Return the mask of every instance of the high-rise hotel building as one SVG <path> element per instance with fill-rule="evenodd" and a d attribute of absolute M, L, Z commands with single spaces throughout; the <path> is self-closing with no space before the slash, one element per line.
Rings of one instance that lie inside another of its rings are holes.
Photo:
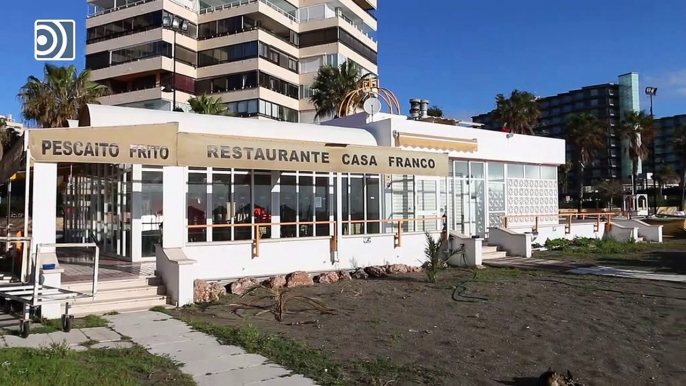
<path fill-rule="evenodd" d="M 240 116 L 309 123 L 314 121 L 315 111 L 309 99 L 312 94 L 311 85 L 319 67 L 326 65 L 339 65 L 345 61 L 352 61 L 365 73 L 377 74 L 377 42 L 374 36 L 378 23 L 372 13 L 378 7 L 376 0 L 88 0 L 90 10 L 87 22 L 86 67 L 92 69 L 92 79 L 109 86 L 113 93 L 101 99 L 102 104 L 165 110 L 172 110 L 175 98 L 177 108 L 189 109 L 187 102 L 192 96 L 209 95 L 221 98 L 232 112 Z"/>

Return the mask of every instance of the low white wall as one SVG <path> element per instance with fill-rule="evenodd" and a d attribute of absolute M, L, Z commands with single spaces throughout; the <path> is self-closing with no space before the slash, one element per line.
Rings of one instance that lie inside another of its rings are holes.
<path fill-rule="evenodd" d="M 187 258 L 182 249 L 178 248 L 171 248 L 165 249 L 158 247 L 156 250 L 156 268 L 155 275 L 162 278 L 165 286 L 167 295 L 170 303 L 179 307 L 184 305 L 193 303 L 193 292 L 195 276 L 196 261 Z"/>
<path fill-rule="evenodd" d="M 613 223 L 610 231 L 607 235 L 619 241 L 637 240 L 638 236 L 638 227 L 629 227 Z"/>
<path fill-rule="evenodd" d="M 451 249 L 456 250 L 460 249 L 464 244 L 464 256 L 461 254 L 455 254 L 446 262 L 451 266 L 463 266 L 474 267 L 482 265 L 483 255 L 482 249 L 483 243 L 483 238 L 475 238 L 453 231 L 450 232 L 451 242 Z"/>
<path fill-rule="evenodd" d="M 635 220 L 631 220 L 631 226 L 638 227 L 638 236 L 643 237 L 646 241 L 662 243 L 663 241 L 663 225 L 651 225 L 639 220 L 633 219 Z"/>
<path fill-rule="evenodd" d="M 525 257 L 532 257 L 532 242 L 533 235 L 530 233 L 524 233 L 530 230 L 522 228 L 520 233 L 515 230 L 503 227 L 493 227 L 489 229 L 489 244 L 496 245 L 502 247 L 509 255 Z M 543 228 L 539 226 L 539 231 Z"/>

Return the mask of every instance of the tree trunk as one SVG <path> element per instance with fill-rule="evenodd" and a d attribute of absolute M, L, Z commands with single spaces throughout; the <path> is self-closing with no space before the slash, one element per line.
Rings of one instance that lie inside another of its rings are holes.
<path fill-rule="evenodd" d="M 682 177 L 680 182 L 681 198 L 679 205 L 679 210 L 682 211 L 684 210 L 685 189 L 686 179 L 686 171 L 685 171 Z"/>
<path fill-rule="evenodd" d="M 632 184 L 632 194 L 636 195 L 637 191 L 637 185 L 636 187 L 637 179 L 637 175 L 638 159 L 636 159 L 632 161 L 632 177 L 633 175 Z"/>
<path fill-rule="evenodd" d="M 578 211 L 580 214 L 583 210 L 583 203 L 584 193 L 583 189 L 584 185 L 584 181 L 583 174 L 584 168 L 583 168 L 580 163 L 578 169 L 579 170 L 578 177 Z"/>

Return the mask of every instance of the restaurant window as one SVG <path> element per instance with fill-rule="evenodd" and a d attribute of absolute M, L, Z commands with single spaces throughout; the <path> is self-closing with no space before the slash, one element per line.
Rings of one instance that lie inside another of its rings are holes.
<path fill-rule="evenodd" d="M 541 178 L 544 179 L 557 179 L 557 168 L 553 166 L 541 166 Z"/>
<path fill-rule="evenodd" d="M 526 165 L 525 168 L 525 178 L 530 179 L 539 179 L 540 177 L 540 166 L 536 165 Z"/>
<path fill-rule="evenodd" d="M 524 165 L 520 164 L 508 164 L 507 167 L 507 174 L 508 178 L 524 178 Z"/>
<path fill-rule="evenodd" d="M 342 179 L 342 185 L 341 189 L 342 193 L 343 231 L 343 235 L 368 234 L 373 234 L 380 233 L 380 225 L 378 221 L 381 217 L 380 208 L 380 182 L 378 175 L 349 174 L 346 173 Z M 378 220 L 375 222 L 369 222 L 369 220 Z"/>
<path fill-rule="evenodd" d="M 160 171 L 143 171 L 141 181 L 141 210 L 142 244 L 141 257 L 152 257 L 156 255 L 156 245 L 161 244 L 162 240 L 163 204 L 163 173 Z"/>
<path fill-rule="evenodd" d="M 211 196 L 212 216 L 212 222 L 216 227 L 212 227 L 212 241 L 229 241 L 233 239 L 232 234 L 232 228 L 224 225 L 230 225 L 234 209 L 231 197 L 232 177 L 230 173 L 215 173 L 212 174 L 212 192 Z"/>
<path fill-rule="evenodd" d="M 253 209 L 254 223 L 263 223 L 267 224 L 271 223 L 272 214 L 271 201 L 271 174 L 267 174 L 254 172 L 254 204 Z M 258 226 L 257 229 L 260 233 L 260 238 L 271 238 L 271 226 L 266 225 L 264 226 Z"/>
<path fill-rule="evenodd" d="M 297 210 L 298 206 L 297 197 L 297 181 L 295 173 L 281 173 L 280 182 L 280 219 L 282 223 L 293 223 L 297 222 Z M 297 237 L 297 225 L 292 224 L 290 225 L 281 225 L 281 237 L 284 238 Z"/>
<path fill-rule="evenodd" d="M 207 218 L 209 204 L 207 190 L 208 185 L 207 180 L 207 172 L 199 173 L 190 171 L 188 175 L 187 198 L 187 221 L 189 226 L 188 233 L 188 242 L 203 242 L 207 241 Z"/>

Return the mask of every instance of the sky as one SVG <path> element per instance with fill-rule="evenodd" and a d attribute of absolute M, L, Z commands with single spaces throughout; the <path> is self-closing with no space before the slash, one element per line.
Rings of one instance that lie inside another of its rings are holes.
<path fill-rule="evenodd" d="M 639 72 L 642 90 L 645 86 L 658 87 L 658 94 L 654 100 L 654 113 L 659 117 L 686 113 L 686 23 L 682 22 L 686 11 L 686 0 L 578 0 L 572 1 L 526 0 L 378 0 L 379 76 L 382 86 L 396 93 L 406 114 L 410 98 L 426 99 L 442 108 L 446 116 L 469 120 L 472 115 L 490 111 L 494 106 L 494 96 L 499 93 L 507 94 L 517 87 L 543 97 L 594 84 L 617 82 L 617 76 L 629 72 Z M 42 78 L 43 62 L 37 62 L 33 55 L 33 28 L 35 19 L 75 19 L 77 24 L 77 59 L 73 62 L 60 62 L 56 64 L 74 64 L 81 70 L 84 65 L 86 0 L 33 0 L 29 1 L 3 1 L 0 7 L 3 20 L 0 25 L 0 114 L 12 114 L 19 120 L 20 106 L 15 96 L 30 74 Z M 648 99 L 641 92 L 641 107 L 648 109 Z"/>

